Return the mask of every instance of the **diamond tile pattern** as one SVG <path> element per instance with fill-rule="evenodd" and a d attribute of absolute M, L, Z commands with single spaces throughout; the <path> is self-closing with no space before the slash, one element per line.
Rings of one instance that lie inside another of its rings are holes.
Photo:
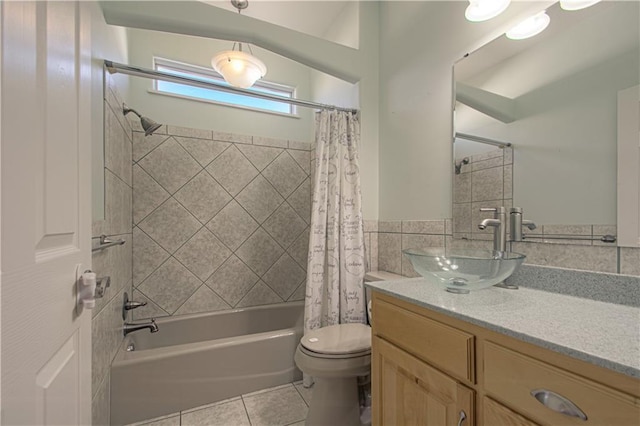
<path fill-rule="evenodd" d="M 186 184 L 175 194 L 175 198 L 197 218 L 200 222 L 205 223 L 212 219 L 232 198 L 206 171 L 203 171 Z"/>
<path fill-rule="evenodd" d="M 304 299 L 308 244 L 310 201 L 309 163 L 311 152 L 300 149 L 290 149 L 281 144 L 252 145 L 250 136 L 226 134 L 224 138 L 202 139 L 188 129 L 166 126 L 168 134 L 145 139 L 134 133 L 133 162 L 134 244 L 133 250 L 134 266 L 133 275 L 136 297 L 148 301 L 148 309 L 141 309 L 131 317 L 138 318 L 167 315 L 178 315 Z"/>
<path fill-rule="evenodd" d="M 147 136 L 142 132 L 133 132 L 133 161 L 137 162 L 159 145 L 170 137 L 167 135 L 162 135 L 155 133 L 153 135 Z"/>
<path fill-rule="evenodd" d="M 269 165 L 263 172 L 263 174 L 266 178 L 278 191 L 282 196 L 287 197 L 292 193 L 307 176 L 305 172 L 287 152 L 283 152 L 280 156 Z"/>
<path fill-rule="evenodd" d="M 235 201 L 230 201 L 207 225 L 208 229 L 212 231 L 223 243 L 232 250 L 236 250 L 259 226 L 257 222 Z"/>
<path fill-rule="evenodd" d="M 263 224 L 264 229 L 283 247 L 286 248 L 290 246 L 305 228 L 306 224 L 294 210 L 287 203 L 283 203 Z"/>
<path fill-rule="evenodd" d="M 206 284 L 224 299 L 230 306 L 235 306 L 240 300 L 254 285 L 260 278 L 248 268 L 237 256 L 233 255 L 210 277 Z"/>
<path fill-rule="evenodd" d="M 139 165 L 133 165 L 133 222 L 137 224 L 156 208 L 171 196 L 147 173 Z"/>
<path fill-rule="evenodd" d="M 261 276 L 273 265 L 283 252 L 283 250 L 263 229 L 259 229 L 236 251 L 236 255 L 242 260 L 256 273 Z"/>
<path fill-rule="evenodd" d="M 287 254 L 285 253 L 269 270 L 263 277 L 264 282 L 279 295 L 282 299 L 287 300 L 306 277 L 305 271 Z"/>
<path fill-rule="evenodd" d="M 310 180 L 308 177 L 289 197 L 287 201 L 304 221 L 309 224 L 311 220 L 311 199 L 310 195 L 311 191 Z"/>
<path fill-rule="evenodd" d="M 172 314 L 193 294 L 198 287 L 202 284 L 200 280 L 176 260 L 172 257 L 146 279 L 138 288 L 142 292 L 164 310 Z"/>
<path fill-rule="evenodd" d="M 284 200 L 272 186 L 261 176 L 259 176 L 249 184 L 236 198 L 240 205 L 245 208 L 254 219 L 260 223 L 264 222 L 278 207 Z"/>
<path fill-rule="evenodd" d="M 231 254 L 231 251 L 212 234 L 205 228 L 203 228 L 197 233 L 175 253 L 175 257 L 194 274 L 204 282 Z"/>
<path fill-rule="evenodd" d="M 238 149 L 242 152 L 257 169 L 261 171 L 283 152 L 283 150 L 278 148 L 268 147 L 253 145 L 238 145 Z"/>
<path fill-rule="evenodd" d="M 231 307 L 205 285 L 202 285 L 175 313 L 175 315 L 196 313 L 217 311 L 219 310 L 230 309 Z"/>
<path fill-rule="evenodd" d="M 201 225 L 185 208 L 178 203 L 175 199 L 171 198 L 143 220 L 139 225 L 141 229 L 167 251 L 173 253 L 193 235 L 197 232 Z"/>
<path fill-rule="evenodd" d="M 200 165 L 178 144 L 174 138 L 169 138 L 137 163 L 147 172 L 164 188 L 170 193 L 174 193 L 201 170 Z"/>
<path fill-rule="evenodd" d="M 229 148 L 217 158 L 206 168 L 208 172 L 232 195 L 236 195 L 250 182 L 258 175 L 258 171 L 244 155 L 234 146 Z"/>
<path fill-rule="evenodd" d="M 203 139 L 180 137 L 174 137 L 178 142 L 201 166 L 205 167 L 231 145 L 228 143 Z"/>
<path fill-rule="evenodd" d="M 148 277 L 154 270 L 171 256 L 159 245 L 136 226 L 133 230 L 133 282 L 135 286 Z"/>
<path fill-rule="evenodd" d="M 282 302 L 282 299 L 270 288 L 266 284 L 262 282 L 258 282 L 247 294 L 238 304 L 237 307 L 242 307 L 262 305 Z"/>

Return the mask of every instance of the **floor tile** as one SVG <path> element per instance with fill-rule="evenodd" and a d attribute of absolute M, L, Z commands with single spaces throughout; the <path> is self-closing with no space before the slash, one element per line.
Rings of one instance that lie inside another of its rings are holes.
<path fill-rule="evenodd" d="M 189 411 L 182 414 L 181 426 L 202 426 L 206 425 L 219 426 L 251 426 L 242 399 L 237 399 L 231 401 L 213 405 L 203 409 Z"/>
<path fill-rule="evenodd" d="M 301 396 L 293 386 L 288 386 L 283 388 L 243 398 L 250 421 L 253 426 L 266 425 L 287 425 L 304 420 L 307 414 L 308 408 Z"/>
<path fill-rule="evenodd" d="M 180 426 L 180 414 L 178 413 L 168 415 L 164 416 L 139 422 L 129 425 L 130 426 Z"/>
<path fill-rule="evenodd" d="M 308 406 L 311 402 L 311 401 L 313 386 L 309 388 L 305 388 L 302 383 L 303 382 L 295 382 L 294 385 L 296 389 L 300 394 Z"/>

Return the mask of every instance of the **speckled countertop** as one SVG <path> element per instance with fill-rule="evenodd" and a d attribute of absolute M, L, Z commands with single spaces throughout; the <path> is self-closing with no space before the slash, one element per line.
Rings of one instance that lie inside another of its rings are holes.
<path fill-rule="evenodd" d="M 640 308 L 619 305 L 526 288 L 510 290 L 493 287 L 464 295 L 448 293 L 442 288 L 421 278 L 393 281 L 382 281 L 367 283 L 370 288 L 429 309 L 553 350 L 633 377 L 640 378 Z"/>

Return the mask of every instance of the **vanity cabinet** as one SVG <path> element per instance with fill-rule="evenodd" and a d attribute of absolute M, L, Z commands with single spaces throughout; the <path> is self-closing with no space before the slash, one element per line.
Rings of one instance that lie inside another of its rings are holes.
<path fill-rule="evenodd" d="M 374 425 L 502 426 L 571 425 L 604 425 L 609 426 L 640 425 L 640 380 L 525 342 L 414 304 L 374 291 L 373 296 L 372 384 Z"/>

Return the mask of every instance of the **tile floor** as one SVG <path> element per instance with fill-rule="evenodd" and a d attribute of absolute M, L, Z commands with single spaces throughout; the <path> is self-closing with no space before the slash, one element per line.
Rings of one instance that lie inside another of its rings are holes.
<path fill-rule="evenodd" d="M 304 388 L 301 381 L 266 389 L 207 405 L 134 424 L 136 426 L 210 426 L 303 426 L 306 418 L 312 390 Z"/>

